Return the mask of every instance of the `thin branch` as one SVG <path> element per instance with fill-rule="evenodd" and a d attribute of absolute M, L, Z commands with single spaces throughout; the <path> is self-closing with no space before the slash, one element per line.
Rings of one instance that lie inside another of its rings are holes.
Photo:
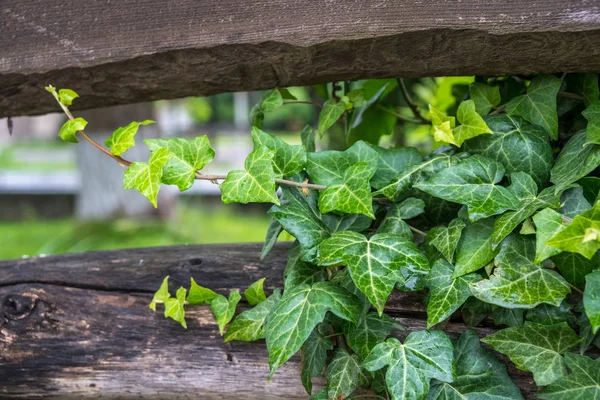
<path fill-rule="evenodd" d="M 392 115 L 401 120 L 417 124 L 425 124 L 422 120 L 405 116 L 393 111 L 386 107 L 380 104 L 377 104 L 376 107 Z M 427 122 L 428 125 L 431 122 Z"/>
<path fill-rule="evenodd" d="M 505 111 L 506 105 L 506 104 L 499 106 L 494 109 L 490 114 L 491 115 L 499 114 Z"/>
<path fill-rule="evenodd" d="M 320 185 L 301 182 L 297 182 L 288 180 L 280 179 L 274 179 L 275 182 L 279 184 L 301 188 L 320 190 L 326 189 L 326 186 Z M 227 175 L 214 175 L 216 174 L 208 175 L 204 175 L 197 171 L 195 179 L 200 180 L 206 180 L 210 181 L 214 183 L 219 180 L 223 180 L 226 179 Z"/>
<path fill-rule="evenodd" d="M 581 100 L 581 101 L 585 100 L 584 96 L 579 95 L 574 93 L 566 92 L 558 92 L 558 97 L 570 98 L 572 99 Z"/>
<path fill-rule="evenodd" d="M 416 233 L 423 236 L 423 237 L 427 236 L 427 233 L 416 228 L 410 225 L 408 225 L 410 229 L 411 230 Z"/>
<path fill-rule="evenodd" d="M 575 286 L 569 283 L 568 284 L 571 288 L 577 292 L 582 295 L 584 294 L 584 292 Z"/>
<path fill-rule="evenodd" d="M 429 124 L 432 122 L 427 119 L 423 117 L 419 111 L 420 105 L 414 102 L 411 97 L 408 91 L 403 79 L 399 78 L 397 81 L 402 93 L 403 97 L 415 116 L 424 124 Z"/>

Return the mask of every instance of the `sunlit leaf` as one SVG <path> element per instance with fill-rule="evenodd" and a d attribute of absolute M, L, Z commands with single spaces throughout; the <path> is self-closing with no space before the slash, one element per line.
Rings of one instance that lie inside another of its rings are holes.
<path fill-rule="evenodd" d="M 140 125 L 148 125 L 156 122 L 152 120 L 146 120 L 141 122 L 133 121 L 124 127 L 121 127 L 114 131 L 112 135 L 105 141 L 105 145 L 110 148 L 112 154 L 119 156 L 135 145 L 135 137 Z"/>
<path fill-rule="evenodd" d="M 157 207 L 157 197 L 162 180 L 163 168 L 173 155 L 169 150 L 162 148 L 151 153 L 148 163 L 142 162 L 135 162 L 131 164 L 124 174 L 123 185 L 124 189 L 136 189 L 150 201 L 155 208 Z"/>

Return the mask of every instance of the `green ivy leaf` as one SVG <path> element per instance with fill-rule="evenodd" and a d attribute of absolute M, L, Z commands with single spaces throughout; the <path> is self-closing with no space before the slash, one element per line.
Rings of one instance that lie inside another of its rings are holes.
<path fill-rule="evenodd" d="M 225 298 L 224 296 L 220 295 L 211 300 L 210 305 L 212 311 L 215 316 L 219 329 L 220 335 L 223 336 L 224 334 L 225 327 L 232 319 L 235 313 L 237 305 L 241 298 L 241 296 L 238 290 L 235 290 L 229 293 L 229 298 Z"/>
<path fill-rule="evenodd" d="M 227 177 L 219 186 L 222 192 L 222 200 L 225 205 L 234 202 L 246 203 L 253 202 L 270 202 L 276 204 L 280 204 L 279 200 L 276 193 L 275 176 L 273 165 L 274 152 L 263 146 L 257 146 L 251 154 L 245 159 L 245 171 L 239 170 L 230 171 L 227 175 Z"/>
<path fill-rule="evenodd" d="M 207 303 L 210 304 L 212 300 L 219 296 L 219 295 L 210 289 L 201 286 L 197 284 L 193 278 L 191 278 L 191 283 L 187 300 L 190 305 L 199 305 Z"/>
<path fill-rule="evenodd" d="M 495 247 L 514 230 L 517 226 L 535 213 L 539 208 L 549 207 L 558 208 L 560 204 L 560 191 L 558 194 L 552 187 L 544 189 L 538 194 L 538 189 L 536 184 L 532 177 L 523 172 L 517 172 L 510 175 L 511 180 L 511 184 L 508 188 L 515 196 L 518 200 L 520 204 L 516 211 L 506 212 L 495 221 L 492 237 L 492 245 Z"/>
<path fill-rule="evenodd" d="M 276 290 L 267 299 L 256 306 L 239 314 L 232 322 L 227 329 L 223 339 L 225 343 L 235 340 L 239 341 L 252 342 L 264 338 L 264 329 L 266 322 L 271 316 L 281 298 L 280 290 Z"/>
<path fill-rule="evenodd" d="M 479 82 L 475 82 L 470 85 L 469 91 L 470 93 L 470 98 L 474 103 L 477 113 L 483 117 L 489 113 L 494 107 L 500 104 L 501 98 L 499 86 L 491 86 Z"/>
<path fill-rule="evenodd" d="M 426 287 L 430 289 L 427 307 L 427 329 L 431 329 L 435 325 L 450 317 L 471 295 L 469 284 L 479 281 L 483 278 L 479 274 L 473 273 L 461 276 L 455 279 L 451 279 L 454 269 L 450 263 L 442 259 L 438 259 L 433 265 L 426 281 Z"/>
<path fill-rule="evenodd" d="M 565 299 L 559 306 L 553 306 L 546 304 L 542 304 L 534 308 L 527 311 L 526 318 L 528 321 L 546 325 L 551 325 L 563 322 L 572 322 L 574 318 L 570 311 L 571 307 Z"/>
<path fill-rule="evenodd" d="M 510 378 L 505 365 L 495 357 L 491 351 L 481 346 L 475 330 L 469 329 L 462 334 L 454 347 L 454 356 L 456 368 L 456 378 L 452 383 L 440 382 L 433 382 L 426 400 L 482 400 L 486 399 L 503 400 L 516 400 L 523 399 L 519 389 Z"/>
<path fill-rule="evenodd" d="M 376 172 L 379 158 L 377 152 L 370 147 L 366 142 L 358 141 L 344 152 L 332 150 L 308 154 L 307 171 L 311 178 L 316 184 L 328 186 L 333 185 L 340 185 L 344 183 L 345 173 L 351 166 L 358 164 L 367 164 Z"/>
<path fill-rule="evenodd" d="M 474 297 L 467 298 L 467 300 L 461 310 L 461 312 L 464 322 L 469 326 L 476 326 L 480 324 L 492 311 L 492 305 L 481 301 Z"/>
<path fill-rule="evenodd" d="M 302 131 L 301 134 L 301 141 L 303 145 L 305 148 L 306 152 L 315 152 L 316 150 L 315 139 L 315 131 L 310 125 L 306 125 Z"/>
<path fill-rule="evenodd" d="M 310 400 L 328 400 L 328 391 L 326 386 L 325 388 L 324 388 L 316 394 L 310 397 Z"/>
<path fill-rule="evenodd" d="M 423 200 L 411 197 L 400 203 L 395 203 L 391 205 L 380 224 L 377 230 L 377 233 L 392 233 L 400 236 L 405 239 L 413 241 L 413 236 L 410 227 L 404 220 L 413 218 L 423 213 L 425 208 L 425 204 Z"/>
<path fill-rule="evenodd" d="M 343 102 L 339 102 L 332 98 L 325 102 L 319 116 L 318 127 L 318 131 L 321 138 L 325 132 L 335 124 L 340 117 L 344 114 L 345 110 L 345 106 Z"/>
<path fill-rule="evenodd" d="M 169 150 L 173 155 L 167 164 L 163 168 L 162 182 L 166 184 L 177 185 L 181 192 L 190 188 L 194 184 L 196 172 L 202 169 L 213 160 L 215 153 L 211 147 L 207 136 L 203 135 L 192 140 L 188 140 L 179 138 L 159 139 L 148 139 L 143 140 L 152 152 L 162 148 Z"/>
<path fill-rule="evenodd" d="M 266 300 L 266 296 L 263 288 L 264 282 L 266 278 L 261 278 L 252 284 L 249 288 L 244 291 L 244 295 L 248 303 L 253 306 L 258 304 Z"/>
<path fill-rule="evenodd" d="M 378 146 L 371 146 L 378 153 L 378 159 L 377 170 L 371 180 L 371 185 L 378 190 L 384 187 L 394 180 L 400 172 L 405 170 L 410 167 L 418 164 L 422 162 L 423 158 L 417 149 L 412 147 L 392 149 L 384 149 Z"/>
<path fill-rule="evenodd" d="M 124 189 L 136 189 L 149 200 L 154 207 L 157 208 L 157 197 L 160 187 L 162 179 L 163 168 L 173 155 L 169 150 L 163 148 L 152 152 L 148 163 L 142 162 L 135 162 L 131 164 L 124 174 L 123 185 Z"/>
<path fill-rule="evenodd" d="M 562 83 L 562 80 L 551 75 L 538 75 L 532 81 L 527 91 L 527 94 L 516 97 L 507 103 L 506 110 L 509 115 L 517 115 L 522 117 L 533 124 L 543 127 L 553 140 L 558 140 L 558 121 L 556 101 L 558 92 Z"/>
<path fill-rule="evenodd" d="M 586 282 L 585 289 L 583 297 L 583 301 L 585 312 L 591 324 L 593 334 L 596 334 L 600 328 L 600 270 L 587 275 L 585 278 Z"/>
<path fill-rule="evenodd" d="M 499 331 L 482 339 L 483 342 L 489 345 L 495 350 L 508 356 L 518 369 L 532 372 L 536 385 L 545 386 L 550 384 L 566 374 L 566 369 L 562 356 L 580 343 L 580 339 L 567 323 L 561 323 L 553 325 L 543 325 L 530 322 L 526 322 L 523 326 L 507 328 Z"/>
<path fill-rule="evenodd" d="M 595 101 L 588 106 L 582 113 L 582 114 L 588 122 L 586 130 L 586 138 L 588 143 L 600 144 L 600 101 Z"/>
<path fill-rule="evenodd" d="M 423 399 L 429 390 L 430 380 L 433 378 L 443 382 L 452 382 L 455 376 L 453 350 L 452 341 L 441 331 L 419 331 L 410 333 L 403 344 L 395 338 L 391 338 L 382 343 L 378 344 L 364 361 L 363 366 L 369 371 L 376 371 L 387 366 L 386 379 L 387 387 L 391 395 L 392 400 L 409 399 Z"/>
<path fill-rule="evenodd" d="M 492 247 L 492 235 L 494 223 L 494 218 L 486 218 L 467 225 L 463 232 L 456 249 L 456 259 L 455 270 L 452 276 L 454 278 L 479 270 L 494 259 L 499 250 Z"/>
<path fill-rule="evenodd" d="M 260 103 L 260 107 L 263 112 L 268 112 L 273 111 L 283 105 L 283 97 L 281 92 L 276 88 L 267 92 L 263 97 Z"/>
<path fill-rule="evenodd" d="M 530 124 L 519 117 L 511 117 L 507 115 L 490 115 L 484 119 L 494 135 L 482 135 L 467 141 L 463 144 L 463 149 L 471 154 L 479 154 L 501 163 L 506 169 L 507 173 L 524 172 L 533 177 L 539 189 L 545 187 L 550 179 L 550 171 L 554 162 L 554 154 L 547 134 L 542 127 Z"/>
<path fill-rule="evenodd" d="M 556 272 L 532 263 L 535 245 L 530 238 L 522 236 L 509 236 L 502 244 L 500 252 L 496 258 L 497 266 L 490 278 L 470 285 L 472 294 L 480 300 L 506 308 L 525 308 L 529 309 L 543 303 L 558 306 L 570 291 L 568 283 Z"/>
<path fill-rule="evenodd" d="M 360 312 L 360 306 L 356 297 L 344 289 L 330 282 L 318 282 L 311 286 L 307 285 L 302 285 L 286 290 L 277 308 L 273 312 L 265 330 L 266 342 L 269 354 L 270 376 L 274 374 L 278 367 L 284 363 L 294 354 L 298 351 L 318 323 L 322 322 L 327 311 L 331 311 L 340 318 L 356 323 Z"/>
<path fill-rule="evenodd" d="M 600 248 L 600 202 L 597 202 L 592 209 L 587 211 L 582 214 L 575 217 L 572 222 L 553 236 L 546 244 L 553 247 L 566 251 L 579 253 L 590 260 Z"/>
<path fill-rule="evenodd" d="M 581 187 L 583 192 L 584 197 L 588 202 L 592 204 L 596 202 L 596 201 L 600 199 L 600 178 L 592 176 L 588 176 L 581 179 L 577 182 Z"/>
<path fill-rule="evenodd" d="M 457 111 L 457 118 L 461 125 L 453 129 L 453 134 L 455 138 L 457 147 L 460 147 L 464 141 L 484 134 L 491 134 L 493 133 L 480 115 L 477 113 L 475 103 L 471 100 L 461 101 Z"/>
<path fill-rule="evenodd" d="M 63 141 L 74 143 L 78 143 L 76 136 L 77 131 L 83 130 L 86 126 L 88 122 L 84 119 L 79 117 L 72 120 L 69 120 L 63 124 L 59 131 L 59 135 Z"/>
<path fill-rule="evenodd" d="M 454 218 L 448 225 L 448 227 L 435 227 L 428 232 L 428 236 L 429 244 L 435 247 L 444 257 L 449 263 L 452 263 L 454 258 L 454 253 L 457 248 L 463 230 L 466 226 L 465 222 L 459 218 Z"/>
<path fill-rule="evenodd" d="M 571 138 L 563 148 L 558 157 L 554 166 L 551 171 L 551 182 L 555 184 L 557 191 L 569 187 L 571 184 L 584 177 L 600 166 L 600 146 L 592 144 L 586 145 L 586 131 L 580 131 Z"/>
<path fill-rule="evenodd" d="M 124 127 L 121 127 L 114 131 L 112 135 L 105 141 L 105 145 L 110 148 L 110 150 L 113 155 L 120 156 L 130 148 L 134 146 L 135 142 L 134 138 L 138 130 L 140 125 L 148 125 L 156 122 L 152 120 L 146 120 L 141 122 L 133 121 Z"/>
<path fill-rule="evenodd" d="M 566 399 L 575 400 L 580 400 L 595 399 L 600 397 L 600 358 L 593 360 L 586 356 L 569 353 L 565 355 L 565 361 L 567 365 L 572 372 L 571 374 L 560 378 L 547 387 L 538 392 L 537 395 L 540 399 L 549 400 L 562 400 Z"/>
<path fill-rule="evenodd" d="M 168 290 L 168 282 L 169 276 L 167 275 L 164 279 L 160 287 L 154 295 L 149 307 L 151 309 L 156 312 L 156 303 L 159 302 L 165 303 L 167 299 L 169 299 L 171 296 Z"/>
<path fill-rule="evenodd" d="M 391 134 L 397 120 L 390 106 L 384 104 L 380 101 L 389 93 L 390 83 L 385 83 L 370 97 L 368 101 L 361 106 L 354 105 L 357 109 L 352 113 L 347 134 L 347 142 L 350 144 L 362 139 L 363 140 L 377 145 L 380 140 L 381 136 Z M 360 89 L 364 96 L 366 90 Z M 351 102 L 346 108 L 354 106 Z"/>
<path fill-rule="evenodd" d="M 279 222 L 273 217 L 271 217 L 269 225 L 267 231 L 265 241 L 262 248 L 260 258 L 261 261 L 265 259 L 277 241 L 280 234 L 283 230 L 283 228 Z"/>
<path fill-rule="evenodd" d="M 559 213 L 549 208 L 546 208 L 532 217 L 536 227 L 536 255 L 534 261 L 535 264 L 541 263 L 544 260 L 552 256 L 559 254 L 562 250 L 552 247 L 545 243 L 549 240 L 564 228 L 563 219 Z"/>
<path fill-rule="evenodd" d="M 552 257 L 551 259 L 562 276 L 571 284 L 577 287 L 583 287 L 585 283 L 585 276 L 594 270 L 599 268 L 600 264 L 600 254 L 598 253 L 590 260 L 577 253 L 564 252 Z"/>
<path fill-rule="evenodd" d="M 517 326 L 523 325 L 524 313 L 524 309 L 514 308 L 510 309 L 497 306 L 492 306 L 492 317 L 496 325 Z"/>
<path fill-rule="evenodd" d="M 324 324 L 319 324 L 313 331 L 301 347 L 301 358 L 302 362 L 301 377 L 302 383 L 309 396 L 312 392 L 312 377 L 316 377 L 321 376 L 323 370 L 326 364 L 327 358 L 327 351 L 333 349 L 333 344 L 324 328 Z"/>
<path fill-rule="evenodd" d="M 418 249 L 412 241 L 404 239 L 400 236 L 392 234 L 376 234 L 368 239 L 360 233 L 348 231 L 342 231 L 334 234 L 319 245 L 319 264 L 324 265 L 333 265 L 343 262 L 347 263 L 352 279 L 360 291 L 365 294 L 381 315 L 388 297 L 397 282 L 412 290 L 420 290 L 423 286 L 423 279 L 428 273 L 430 268 L 427 258 Z"/>
<path fill-rule="evenodd" d="M 255 147 L 265 146 L 274 152 L 273 163 L 273 170 L 277 178 L 288 177 L 294 176 L 304 169 L 306 162 L 306 151 L 303 145 L 289 145 L 282 140 L 263 131 L 256 127 L 252 127 L 252 139 Z"/>
<path fill-rule="evenodd" d="M 372 202 L 371 188 L 369 181 L 376 170 L 372 165 L 365 163 L 359 163 L 349 167 L 345 172 L 342 183 L 330 185 L 320 192 L 319 197 L 319 208 L 322 213 L 327 213 L 333 211 L 338 211 L 352 214 L 354 213 L 366 215 L 375 220 Z"/>
<path fill-rule="evenodd" d="M 338 348 L 335 352 L 332 360 L 327 368 L 326 375 L 328 395 L 329 400 L 334 400 L 343 399 L 354 392 L 359 387 L 369 383 L 370 379 L 365 370 L 364 371 L 359 358 L 356 354 L 351 355 L 342 348 Z"/>
<path fill-rule="evenodd" d="M 505 170 L 502 164 L 482 156 L 474 155 L 458 164 L 442 170 L 426 181 L 415 184 L 414 187 L 431 195 L 445 200 L 467 205 L 470 220 L 474 221 L 509 210 L 516 210 L 519 206 L 518 200 L 509 190 L 497 184 L 502 180 Z"/>
<path fill-rule="evenodd" d="M 250 113 L 249 118 L 251 126 L 255 127 L 262 128 L 264 123 L 264 113 L 260 106 L 260 104 L 256 104 L 251 110 Z"/>
<path fill-rule="evenodd" d="M 185 319 L 185 314 L 184 305 L 186 297 L 186 289 L 182 287 L 177 290 L 176 294 L 176 298 L 169 298 L 165 300 L 165 305 L 164 316 L 169 317 L 178 322 L 187 330 L 187 325 Z"/>
<path fill-rule="evenodd" d="M 79 96 L 76 92 L 70 89 L 60 89 L 58 92 L 58 98 L 60 102 L 61 103 L 66 106 L 70 106 L 75 98 L 78 98 Z"/>
<path fill-rule="evenodd" d="M 342 327 L 344 335 L 349 347 L 363 359 L 366 358 L 375 346 L 386 339 L 394 329 L 400 328 L 400 325 L 392 318 L 385 314 L 379 315 L 374 312 L 368 312 L 358 325 L 354 325 L 350 323 L 345 323 Z"/>
<path fill-rule="evenodd" d="M 567 74 L 566 79 L 568 85 L 568 89 L 574 91 L 575 93 L 583 96 L 585 105 L 587 106 L 598 99 L 600 95 L 598 83 L 598 73 L 576 73 L 572 74 Z"/>

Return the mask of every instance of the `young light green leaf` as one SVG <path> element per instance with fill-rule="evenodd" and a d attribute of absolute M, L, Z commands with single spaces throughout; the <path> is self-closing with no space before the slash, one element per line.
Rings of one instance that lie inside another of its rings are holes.
<path fill-rule="evenodd" d="M 155 208 L 157 207 L 157 197 L 160 187 L 162 179 L 163 168 L 173 155 L 169 150 L 162 148 L 151 153 L 148 163 L 142 162 L 135 162 L 131 164 L 124 174 L 123 185 L 124 189 L 136 189 L 150 201 Z"/>
<path fill-rule="evenodd" d="M 405 219 L 411 219 L 423 213 L 425 208 L 425 204 L 423 200 L 412 197 L 409 197 L 402 202 L 392 204 L 380 224 L 377 230 L 377 233 L 390 233 L 398 235 L 408 240 L 413 240 L 413 235 L 409 226 L 405 221 Z"/>
<path fill-rule="evenodd" d="M 554 154 L 547 134 L 543 128 L 529 123 L 519 117 L 511 117 L 507 115 L 490 115 L 485 118 L 488 127 L 493 131 L 494 135 L 482 135 L 467 141 L 463 145 L 463 149 L 471 154 L 479 154 L 499 162 L 506 168 L 507 173 L 524 172 L 530 175 L 535 181 L 539 189 L 547 185 L 550 175 L 550 171 L 554 162 Z"/>
<path fill-rule="evenodd" d="M 266 147 L 261 145 L 256 147 L 245 160 L 245 170 L 235 170 L 228 173 L 227 177 L 219 186 L 222 192 L 222 200 L 225 205 L 234 202 L 246 203 L 253 202 L 270 202 L 276 204 L 280 204 L 279 199 L 276 194 L 275 175 L 273 168 L 273 164 L 274 152 Z"/>
<path fill-rule="evenodd" d="M 318 323 L 322 322 L 326 312 L 330 311 L 342 319 L 357 323 L 360 312 L 360 306 L 357 298 L 353 294 L 331 282 L 318 282 L 313 285 L 300 285 L 287 290 L 279 303 L 278 307 L 274 310 L 265 330 L 267 349 L 269 353 L 270 377 L 274 374 L 278 367 L 284 363 L 299 350 Z"/>
<path fill-rule="evenodd" d="M 583 303 L 585 311 L 591 325 L 593 334 L 596 334 L 600 328 L 600 270 L 587 275 L 585 278 L 586 282 L 583 298 Z"/>
<path fill-rule="evenodd" d="M 221 336 L 223 336 L 226 325 L 230 322 L 234 315 L 236 310 L 236 307 L 241 298 L 241 296 L 238 290 L 235 290 L 229 293 L 229 298 L 225 298 L 223 295 L 218 295 L 210 301 L 210 306 L 212 311 L 214 315 L 218 325 Z"/>
<path fill-rule="evenodd" d="M 429 107 L 430 116 L 434 130 L 434 139 L 438 142 L 451 143 L 455 144 L 455 140 L 452 131 L 455 127 L 455 117 L 448 116 L 430 104 Z"/>
<path fill-rule="evenodd" d="M 429 390 L 429 385 L 432 378 L 442 382 L 452 382 L 455 378 L 453 347 L 449 338 L 441 331 L 418 331 L 410 333 L 403 344 L 395 338 L 391 338 L 382 343 L 378 344 L 364 361 L 364 369 L 374 372 L 387 366 L 386 379 L 387 387 L 391 395 L 392 400 L 417 399 L 423 399 Z"/>
<path fill-rule="evenodd" d="M 339 102 L 332 98 L 325 102 L 319 116 L 318 127 L 318 131 L 321 138 L 325 132 L 335 124 L 340 117 L 344 114 L 345 110 L 345 106 L 343 102 Z"/>
<path fill-rule="evenodd" d="M 554 166 L 551 171 L 551 182 L 555 184 L 557 191 L 562 190 L 568 187 L 573 183 L 589 174 L 600 165 L 600 146 L 593 144 L 585 145 L 587 140 L 585 131 L 580 131 L 572 137 L 563 148 L 558 157 Z"/>
<path fill-rule="evenodd" d="M 507 328 L 499 331 L 482 339 L 483 342 L 489 345 L 495 350 L 508 356 L 518 369 L 532 372 L 536 385 L 545 386 L 550 384 L 566 374 L 566 369 L 562 356 L 580 343 L 580 339 L 567 323 L 561 323 L 553 325 L 543 325 L 530 322 L 526 322 L 523 326 Z"/>
<path fill-rule="evenodd" d="M 538 189 L 536 184 L 532 177 L 522 171 L 510 174 L 511 184 L 508 188 L 515 196 L 518 200 L 520 204 L 516 210 L 504 213 L 503 215 L 496 219 L 492 236 L 492 245 L 495 247 L 515 229 L 518 225 L 531 216 L 540 208 L 549 207 L 558 208 L 560 200 L 560 192 L 557 193 L 552 187 L 544 189 L 538 194 Z"/>
<path fill-rule="evenodd" d="M 532 81 L 528 89 L 526 94 L 514 98 L 506 104 L 506 110 L 509 115 L 517 115 L 522 117 L 533 124 L 543 127 L 553 140 L 558 140 L 558 118 L 556 108 L 556 100 L 558 92 L 562 83 L 562 80 L 551 75 L 538 75 Z"/>
<path fill-rule="evenodd" d="M 410 167 L 418 164 L 422 162 L 423 158 L 417 149 L 412 147 L 388 149 L 384 149 L 378 146 L 371 146 L 378 154 L 378 158 L 377 171 L 371 180 L 371 184 L 374 188 L 379 189 L 386 186 L 396 178 L 400 172 L 405 170 Z"/>
<path fill-rule="evenodd" d="M 232 322 L 229 326 L 224 336 L 224 342 L 229 342 L 235 340 L 239 341 L 252 342 L 264 338 L 264 327 L 268 319 L 277 306 L 281 298 L 280 290 L 276 290 L 267 299 L 256 306 L 239 314 Z"/>
<path fill-rule="evenodd" d="M 379 315 L 374 312 L 368 312 L 358 325 L 354 325 L 351 323 L 343 323 L 342 328 L 344 335 L 349 347 L 363 359 L 367 357 L 374 347 L 379 343 L 385 340 L 391 333 L 395 329 L 401 328 L 400 324 L 396 323 L 394 319 L 385 314 Z"/>
<path fill-rule="evenodd" d="M 472 273 L 452 279 L 454 268 L 450 263 L 442 259 L 438 259 L 433 265 L 429 274 L 426 280 L 426 287 L 430 289 L 427 307 L 427 329 L 431 329 L 435 325 L 450 317 L 471 295 L 469 284 L 483 279 L 478 273 Z"/>
<path fill-rule="evenodd" d="M 69 120 L 63 124 L 59 131 L 59 135 L 63 141 L 74 143 L 78 143 L 76 136 L 77 131 L 83 130 L 86 126 L 88 122 L 84 119 L 79 117 L 72 120 Z"/>
<path fill-rule="evenodd" d="M 324 328 L 324 324 L 319 324 L 313 331 L 301 347 L 301 363 L 302 367 L 301 372 L 301 379 L 304 387 L 308 394 L 312 395 L 312 378 L 315 377 L 321 376 L 327 360 L 327 351 L 333 349 L 333 344 L 330 338 L 327 338 L 328 334 Z"/>
<path fill-rule="evenodd" d="M 426 400 L 518 400 L 523 399 L 519 389 L 510 378 L 505 365 L 495 357 L 491 351 L 480 346 L 476 330 L 469 329 L 462 334 L 454 347 L 454 354 L 456 369 L 456 378 L 452 383 L 440 382 L 433 382 Z"/>
<path fill-rule="evenodd" d="M 600 101 L 595 101 L 586 108 L 582 113 L 588 122 L 586 130 L 586 138 L 588 143 L 596 144 L 600 144 Z"/>
<path fill-rule="evenodd" d="M 266 296 L 263 288 L 264 282 L 266 278 L 262 278 L 257 281 L 253 283 L 250 287 L 244 291 L 244 295 L 248 303 L 253 306 L 258 304 L 266 300 Z"/>
<path fill-rule="evenodd" d="M 61 103 L 66 106 L 70 106 L 75 98 L 78 98 L 79 96 L 76 92 L 70 89 L 60 89 L 58 92 L 58 98 L 60 102 Z"/>
<path fill-rule="evenodd" d="M 333 358 L 327 368 L 326 375 L 328 395 L 328 400 L 336 400 L 345 398 L 351 394 L 359 387 L 368 384 L 370 380 L 369 375 L 364 371 L 359 358 L 356 354 L 350 355 L 347 351 L 342 348 L 338 348 L 335 352 Z"/>
<path fill-rule="evenodd" d="M 453 263 L 454 253 L 457 248 L 463 230 L 466 226 L 466 224 L 461 218 L 454 218 L 448 225 L 448 227 L 435 227 L 428 232 L 429 244 L 435 247 L 444 257 L 449 263 Z"/>
<path fill-rule="evenodd" d="M 178 322 L 187 330 L 187 325 L 185 319 L 185 314 L 184 305 L 186 297 L 186 288 L 181 287 L 177 290 L 175 298 L 170 298 L 166 299 L 164 305 L 165 305 L 164 316 L 169 317 Z"/>
<path fill-rule="evenodd" d="M 590 260 L 600 248 L 600 202 L 597 202 L 591 209 L 575 217 L 572 222 L 563 229 L 557 232 L 546 244 L 564 251 L 575 252 L 579 253 Z"/>
<path fill-rule="evenodd" d="M 491 134 L 493 133 L 480 115 L 477 113 L 475 103 L 471 100 L 461 101 L 457 111 L 457 118 L 461 125 L 453 129 L 453 134 L 455 138 L 455 144 L 460 147 L 464 141 L 484 134 Z"/>
<path fill-rule="evenodd" d="M 365 163 L 359 163 L 349 167 L 344 174 L 344 183 L 331 185 L 327 186 L 325 190 L 321 191 L 319 195 L 319 208 L 322 213 L 327 213 L 333 211 L 338 211 L 353 214 L 363 214 L 375 220 L 372 202 L 371 188 L 369 182 L 376 170 L 372 165 Z"/>
<path fill-rule="evenodd" d="M 546 208 L 532 217 L 536 227 L 536 255 L 534 260 L 534 264 L 537 264 L 550 257 L 558 254 L 563 250 L 547 245 L 546 242 L 548 241 L 560 231 L 564 229 L 563 218 L 559 213 L 549 208 Z"/>
<path fill-rule="evenodd" d="M 586 258 L 578 253 L 563 252 L 552 257 L 551 259 L 560 273 L 566 280 L 566 281 L 575 286 L 582 288 L 585 283 L 585 276 L 600 266 L 600 254 L 596 253 L 591 260 Z"/>
<path fill-rule="evenodd" d="M 283 105 L 283 97 L 281 92 L 276 88 L 267 92 L 262 99 L 260 103 L 260 107 L 263 112 L 269 112 L 275 110 Z"/>
<path fill-rule="evenodd" d="M 431 195 L 445 200 L 467 205 L 470 220 L 474 221 L 509 210 L 516 210 L 519 206 L 519 201 L 511 192 L 498 184 L 504 176 L 505 169 L 500 163 L 479 155 L 474 155 L 456 165 L 440 171 L 427 181 L 417 183 L 413 186 Z"/>
<path fill-rule="evenodd" d="M 532 263 L 535 245 L 530 238 L 523 236 L 509 236 L 502 244 L 500 252 L 496 258 L 497 265 L 491 278 L 470 285 L 472 294 L 480 300 L 506 308 L 523 308 L 530 309 L 542 303 L 558 306 L 570 291 L 568 283 L 556 272 Z"/>
<path fill-rule="evenodd" d="M 470 86 L 469 90 L 470 94 L 470 99 L 474 102 L 477 113 L 483 117 L 488 114 L 491 110 L 501 102 L 501 98 L 499 86 L 490 86 L 486 84 L 478 82 L 473 82 Z"/>
<path fill-rule="evenodd" d="M 215 153 L 211 147 L 207 136 L 203 135 L 191 140 L 178 138 L 160 139 L 148 139 L 143 140 L 152 152 L 162 148 L 169 150 L 173 155 L 163 169 L 163 173 L 162 182 L 166 184 L 175 185 L 182 191 L 189 189 L 194 184 L 196 172 L 202 169 L 213 160 Z"/>
<path fill-rule="evenodd" d="M 263 131 L 256 127 L 252 127 L 252 139 L 255 147 L 265 146 L 274 152 L 273 163 L 273 170 L 277 178 L 287 177 L 291 177 L 303 170 L 306 163 L 306 151 L 303 145 L 289 145 L 282 140 Z"/>
<path fill-rule="evenodd" d="M 586 356 L 569 353 L 565 354 L 565 361 L 567 365 L 572 372 L 570 375 L 563 376 L 537 393 L 538 398 L 546 400 L 562 400 L 566 399 L 573 400 L 581 400 L 596 399 L 600 397 L 600 358 L 593 360 Z"/>
<path fill-rule="evenodd" d="M 201 286 L 197 284 L 193 278 L 191 278 L 191 283 L 188 295 L 186 299 L 190 305 L 199 305 L 207 303 L 210 304 L 213 299 L 214 299 L 219 295 L 210 289 Z"/>
<path fill-rule="evenodd" d="M 127 150 L 135 145 L 135 141 L 134 138 L 138 130 L 140 125 L 148 125 L 156 122 L 152 120 L 146 120 L 141 122 L 133 121 L 124 127 L 121 127 L 114 131 L 112 135 L 105 141 L 105 145 L 110 148 L 112 155 L 120 156 Z"/>
<path fill-rule="evenodd" d="M 160 287 L 154 295 L 149 307 L 151 309 L 156 312 L 156 303 L 159 302 L 165 303 L 167 299 L 169 299 L 171 296 L 168 290 L 168 282 L 169 276 L 167 275 L 164 279 Z"/>
<path fill-rule="evenodd" d="M 348 231 L 343 231 L 334 234 L 319 245 L 319 265 L 333 265 L 343 262 L 347 263 L 352 279 L 360 291 L 365 294 L 381 315 L 388 297 L 397 282 L 410 290 L 421 290 L 424 284 L 423 279 L 428 273 L 430 268 L 427 258 L 415 245 L 412 241 L 393 234 L 375 234 L 368 239 L 360 233 Z"/>
<path fill-rule="evenodd" d="M 467 225 L 462 234 L 456 249 L 456 259 L 455 270 L 452 276 L 454 278 L 476 271 L 482 268 L 492 260 L 493 260 L 499 250 L 492 247 L 492 235 L 494 223 L 494 218 L 486 218 Z"/>
<path fill-rule="evenodd" d="M 283 228 L 279 222 L 273 217 L 271 217 L 268 229 L 267 230 L 265 241 L 262 248 L 261 252 L 260 261 L 264 260 L 275 244 L 280 234 L 283 230 Z"/>

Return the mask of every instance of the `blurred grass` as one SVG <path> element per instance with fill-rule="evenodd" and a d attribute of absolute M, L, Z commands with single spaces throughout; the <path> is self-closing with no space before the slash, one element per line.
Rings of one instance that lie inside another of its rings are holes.
<path fill-rule="evenodd" d="M 72 219 L 43 221 L 37 220 L 27 220 L 16 222 L 0 222 L 0 236 L 3 242 L 0 248 L 0 259 L 6 259 L 47 254 L 140 247 L 210 243 L 262 242 L 265 236 L 269 222 L 269 218 L 266 213 L 242 212 L 222 207 L 209 207 L 197 208 L 182 207 L 177 210 L 177 215 L 168 221 L 146 220 L 117 220 L 106 222 L 92 222 L 82 223 Z"/>

